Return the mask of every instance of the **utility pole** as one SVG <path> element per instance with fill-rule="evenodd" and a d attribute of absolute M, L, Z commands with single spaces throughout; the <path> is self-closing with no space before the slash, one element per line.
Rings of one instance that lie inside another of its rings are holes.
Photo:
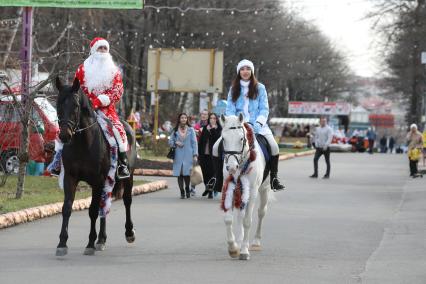
<path fill-rule="evenodd" d="M 22 73 L 21 84 L 22 110 L 21 115 L 22 131 L 22 137 L 20 142 L 19 159 L 20 160 L 16 196 L 17 199 L 21 198 L 24 191 L 24 186 L 26 170 L 26 166 L 28 162 L 28 151 L 29 141 L 28 143 L 29 131 L 28 124 L 32 103 L 32 98 L 30 98 L 30 94 L 32 53 L 32 38 L 33 16 L 33 7 L 25 7 L 23 12 L 22 27 L 23 25 L 21 56 L 22 64 L 21 62 Z"/>

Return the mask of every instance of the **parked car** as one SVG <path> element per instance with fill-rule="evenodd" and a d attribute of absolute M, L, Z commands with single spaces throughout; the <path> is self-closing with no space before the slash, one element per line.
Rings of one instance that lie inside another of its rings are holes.
<path fill-rule="evenodd" d="M 22 133 L 22 125 L 20 121 L 21 103 L 21 96 L 6 94 L 0 96 L 0 162 L 4 171 L 8 173 L 17 173 L 19 165 L 18 154 Z M 57 114 L 55 109 L 46 98 L 39 97 L 34 100 L 30 118 L 29 156 L 29 159 L 38 162 L 45 162 L 45 153 L 44 149 L 46 144 L 54 141 L 58 134 L 59 130 Z"/>

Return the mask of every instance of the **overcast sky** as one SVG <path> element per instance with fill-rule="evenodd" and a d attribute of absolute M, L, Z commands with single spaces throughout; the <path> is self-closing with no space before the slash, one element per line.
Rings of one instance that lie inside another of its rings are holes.
<path fill-rule="evenodd" d="M 293 9 L 299 12 L 302 17 L 315 23 L 324 34 L 329 37 L 338 49 L 344 52 L 344 54 L 348 59 L 349 65 L 356 74 L 362 76 L 372 76 L 377 75 L 378 66 L 374 45 L 374 32 L 370 31 L 371 21 L 362 19 L 372 8 L 371 0 L 282 0 Z"/>

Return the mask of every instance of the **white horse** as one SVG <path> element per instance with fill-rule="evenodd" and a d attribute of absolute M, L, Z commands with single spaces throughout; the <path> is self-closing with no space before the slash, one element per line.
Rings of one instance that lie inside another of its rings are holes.
<path fill-rule="evenodd" d="M 221 116 L 220 119 L 223 127 L 222 133 L 224 156 L 224 164 L 223 168 L 224 182 L 222 193 L 222 208 L 225 212 L 224 220 L 226 225 L 228 248 L 229 255 L 233 258 L 238 258 L 242 260 L 249 260 L 250 256 L 249 249 L 249 234 L 252 223 L 252 217 L 258 193 L 260 196 L 260 202 L 258 212 L 258 221 L 256 233 L 250 250 L 260 250 L 261 231 L 263 218 L 266 213 L 270 188 L 269 176 L 263 181 L 264 170 L 266 165 L 265 159 L 261 149 L 257 142 L 252 130 L 248 124 L 245 124 L 242 114 L 238 116 Z M 233 208 L 236 208 L 237 214 L 237 233 L 238 239 L 236 240 L 233 230 Z"/>

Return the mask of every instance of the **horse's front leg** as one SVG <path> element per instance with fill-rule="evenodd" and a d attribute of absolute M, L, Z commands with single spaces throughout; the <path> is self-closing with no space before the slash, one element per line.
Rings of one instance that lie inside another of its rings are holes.
<path fill-rule="evenodd" d="M 97 251 L 101 251 L 105 250 L 105 246 L 107 237 L 106 232 L 106 216 L 104 216 L 100 218 L 100 228 L 97 240 L 95 247 Z"/>
<path fill-rule="evenodd" d="M 239 257 L 240 252 L 239 250 L 239 246 L 237 245 L 233 231 L 233 225 L 232 227 L 233 221 L 233 214 L 232 207 L 231 209 L 225 212 L 224 222 L 225 222 L 226 227 L 228 250 L 229 255 L 233 258 L 235 258 Z"/>
<path fill-rule="evenodd" d="M 258 222 L 256 231 L 254 239 L 251 248 L 251 250 L 255 251 L 257 250 L 261 250 L 262 225 L 263 219 L 266 214 L 268 202 L 268 197 L 270 188 L 269 181 L 268 179 L 264 184 L 259 192 L 260 194 L 260 201 L 258 211 Z"/>
<path fill-rule="evenodd" d="M 241 244 L 240 255 L 240 260 L 249 260 L 250 256 L 249 251 L 249 234 L 252 222 L 252 216 L 254 208 L 255 203 L 254 200 L 250 200 L 248 203 L 244 217 L 243 222 L 243 239 Z"/>
<path fill-rule="evenodd" d="M 256 199 L 257 195 L 257 190 L 258 186 L 254 185 L 251 186 L 250 180 L 241 178 L 241 182 L 244 189 L 243 196 L 244 198 L 244 193 L 249 195 L 247 206 L 243 209 L 241 213 L 243 213 L 245 208 L 245 213 L 246 214 L 242 215 L 243 219 L 243 239 L 241 244 L 240 255 L 240 260 L 249 260 L 250 256 L 249 251 L 249 235 L 252 222 L 252 217 Z"/>
<path fill-rule="evenodd" d="M 89 208 L 89 216 L 91 221 L 91 225 L 89 237 L 89 241 L 85 249 L 84 254 L 87 255 L 94 255 L 95 251 L 95 242 L 97 237 L 96 228 L 96 222 L 99 215 L 100 202 L 101 198 L 102 191 L 102 187 L 92 187 L 92 199 L 91 204 Z"/>
<path fill-rule="evenodd" d="M 133 184 L 133 173 L 129 178 L 124 180 L 123 183 L 124 187 L 123 198 L 123 202 L 125 206 L 126 213 L 125 232 L 126 241 L 129 243 L 133 243 L 135 240 L 135 231 L 133 228 L 133 223 L 131 217 L 132 192 Z"/>
<path fill-rule="evenodd" d="M 60 236 L 59 235 L 60 240 L 56 250 L 56 256 L 63 256 L 67 254 L 68 249 L 67 245 L 68 233 L 68 229 L 69 219 L 71 215 L 73 202 L 74 202 L 77 182 L 74 178 L 66 174 L 65 173 L 64 180 L 64 201 L 62 209 L 62 224 Z"/>

